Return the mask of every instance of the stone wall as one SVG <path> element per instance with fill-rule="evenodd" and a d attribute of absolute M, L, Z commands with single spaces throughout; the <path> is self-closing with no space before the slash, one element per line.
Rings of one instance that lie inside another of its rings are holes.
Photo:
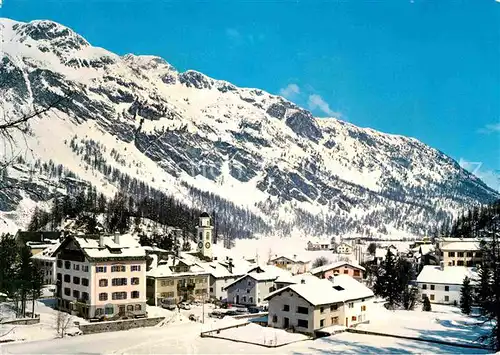
<path fill-rule="evenodd" d="M 36 324 L 40 323 L 40 318 L 38 317 L 36 318 L 25 318 L 10 320 L 5 321 L 1 322 L 1 324 L 20 325 L 29 325 Z"/>
<path fill-rule="evenodd" d="M 127 330 L 135 328 L 148 327 L 155 326 L 165 319 L 165 317 L 157 317 L 153 318 L 148 318 L 134 319 L 114 321 L 100 322 L 85 324 L 80 324 L 79 327 L 83 334 L 87 334 Z"/>

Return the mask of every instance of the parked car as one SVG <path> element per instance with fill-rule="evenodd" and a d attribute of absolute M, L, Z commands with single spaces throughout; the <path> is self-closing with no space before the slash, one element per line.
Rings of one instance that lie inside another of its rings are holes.
<path fill-rule="evenodd" d="M 180 304 L 180 308 L 186 310 L 190 310 L 191 308 L 191 307 L 188 303 L 184 302 L 183 302 Z"/>
<path fill-rule="evenodd" d="M 244 314 L 248 313 L 248 309 L 246 308 L 237 308 L 233 310 L 239 314 Z"/>
<path fill-rule="evenodd" d="M 192 321 L 196 321 L 197 319 L 195 315 L 196 314 L 190 314 L 189 316 L 189 320 Z"/>
<path fill-rule="evenodd" d="M 264 311 L 263 308 L 264 307 L 249 307 L 248 310 L 248 312 L 252 314 L 259 313 Z"/>
<path fill-rule="evenodd" d="M 217 318 L 221 319 L 226 315 L 223 313 L 218 311 L 214 311 L 208 314 L 208 316 L 212 318 Z"/>
<path fill-rule="evenodd" d="M 162 308 L 173 311 L 174 310 L 176 310 L 177 306 L 174 304 L 168 304 L 162 303 L 161 306 Z"/>
<path fill-rule="evenodd" d="M 238 314 L 239 313 L 234 310 L 229 309 L 229 310 L 225 312 L 225 315 L 229 316 L 233 316 L 238 315 Z"/>

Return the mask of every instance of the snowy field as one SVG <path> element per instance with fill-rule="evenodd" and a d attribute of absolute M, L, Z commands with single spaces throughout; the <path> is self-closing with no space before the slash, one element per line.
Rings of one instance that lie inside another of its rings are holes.
<path fill-rule="evenodd" d="M 442 305 L 432 305 L 433 312 L 422 312 L 420 306 L 416 307 L 415 311 L 408 311 L 400 310 L 392 311 L 385 309 L 381 303 L 377 303 L 373 305 L 373 310 L 370 314 L 370 323 L 358 325 L 357 329 L 390 334 L 445 341 L 454 343 L 469 344 L 478 342 L 478 337 L 488 330 L 489 324 L 482 327 L 477 326 L 478 320 L 461 314 L 459 309 L 455 307 Z"/>
<path fill-rule="evenodd" d="M 306 354 L 329 354 L 333 353 L 356 354 L 376 353 L 381 354 L 437 353 L 444 354 L 479 354 L 488 352 L 475 349 L 468 349 L 394 338 L 363 335 L 348 333 L 342 333 L 331 337 L 315 340 L 309 340 L 275 348 L 267 348 L 259 346 L 218 339 L 200 337 L 201 325 L 194 323 L 183 323 L 177 325 L 149 328 L 136 329 L 127 331 L 86 335 L 61 339 L 18 343 L 8 343 L 1 346 L 0 350 L 1 354 L 289 354 L 293 355 Z"/>
<path fill-rule="evenodd" d="M 263 327 L 256 324 L 250 323 L 245 326 L 223 330 L 218 333 L 215 332 L 210 335 L 213 337 L 230 339 L 254 343 L 264 345 L 280 345 L 305 340 L 310 338 L 300 333 L 292 333 L 284 330 L 267 327 Z"/>
<path fill-rule="evenodd" d="M 157 307 L 148 307 L 148 313 L 153 316 L 165 316 L 166 320 L 155 327 L 116 332 L 75 336 L 62 339 L 54 339 L 55 335 L 50 317 L 55 311 L 38 303 L 37 310 L 46 321 L 37 326 L 17 326 L 18 334 L 31 334 L 27 341 L 1 344 L 0 349 L 1 354 L 184 354 L 326 354 L 338 352 L 344 354 L 363 354 L 370 353 L 393 354 L 417 353 L 462 354 L 479 354 L 488 352 L 477 349 L 470 349 L 395 338 L 356 334 L 346 332 L 322 339 L 302 341 L 276 348 L 270 348 L 220 339 L 200 337 L 200 332 L 247 322 L 247 320 L 227 317 L 220 319 L 205 317 L 205 324 L 190 321 L 186 318 L 192 313 L 198 316 L 203 312 L 201 306 L 197 306 L 190 310 L 170 311 Z M 363 325 L 364 329 L 389 333 L 438 339 L 455 342 L 463 342 L 472 341 L 480 334 L 476 328 L 469 325 L 475 320 L 461 315 L 458 310 L 451 307 L 433 305 L 434 312 L 408 311 L 388 311 L 376 304 L 372 313 L 372 324 Z M 300 335 L 278 331 L 252 324 L 229 331 L 223 331 L 220 335 L 247 340 L 277 340 L 280 344 L 286 340 L 297 340 Z M 213 306 L 205 304 L 206 316 Z"/>

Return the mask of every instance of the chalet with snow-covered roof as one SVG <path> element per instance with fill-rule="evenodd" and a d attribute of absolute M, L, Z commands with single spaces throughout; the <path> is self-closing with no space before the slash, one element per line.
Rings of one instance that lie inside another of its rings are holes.
<path fill-rule="evenodd" d="M 264 300 L 269 294 L 276 290 L 275 280 L 280 276 L 291 275 L 289 272 L 281 268 L 271 265 L 267 265 L 265 266 L 258 266 L 248 271 L 248 273 L 227 286 L 226 285 L 227 295 L 227 299 L 229 303 L 239 304 L 252 306 L 265 304 Z"/>
<path fill-rule="evenodd" d="M 60 243 L 58 241 L 57 243 L 48 245 L 46 248 L 35 254 L 32 257 L 33 262 L 37 267 L 43 275 L 43 279 L 44 285 L 51 285 L 55 284 L 56 280 L 56 258 L 54 255 L 55 250 L 57 249 Z"/>
<path fill-rule="evenodd" d="M 349 255 L 347 254 L 352 254 L 354 249 L 353 245 L 351 245 L 345 242 L 342 242 L 337 245 L 336 252 L 339 254 L 344 254 Z"/>
<path fill-rule="evenodd" d="M 348 275 L 339 275 L 329 280 L 317 278 L 306 274 L 304 278 L 294 277 L 294 283 L 273 292 L 264 299 L 268 302 L 268 326 L 314 335 L 318 331 L 326 331 L 331 327 L 343 326 L 348 327 L 369 321 L 369 312 L 371 308 L 374 295 L 371 290 Z"/>
<path fill-rule="evenodd" d="M 293 256 L 287 255 L 281 255 L 275 254 L 275 256 L 268 261 L 268 265 L 273 265 L 284 269 L 294 274 L 299 274 L 307 272 L 308 266 L 310 261 L 306 259 L 299 257 L 295 254 Z"/>
<path fill-rule="evenodd" d="M 122 317 L 140 317 L 146 315 L 146 256 L 144 250 L 132 235 L 118 235 L 106 236 L 67 236 L 53 253 L 56 259 L 56 295 L 60 309 L 85 318 L 99 318 L 116 319 Z"/>
<path fill-rule="evenodd" d="M 147 274 L 147 298 L 153 300 L 155 305 L 164 304 L 176 304 L 182 301 L 208 299 L 209 273 L 194 258 L 190 258 L 186 252 L 180 256 L 172 255 L 160 258 L 155 254 L 149 255 L 153 260 Z"/>
<path fill-rule="evenodd" d="M 472 267 L 443 266 L 426 265 L 419 274 L 416 281 L 416 282 L 423 299 L 426 295 L 432 303 L 459 305 L 460 297 L 460 293 L 465 276 L 471 278 L 471 284 L 476 284 L 477 275 L 477 269 Z"/>
<path fill-rule="evenodd" d="M 312 251 L 328 250 L 332 250 L 332 242 L 329 240 L 324 239 L 326 240 L 312 240 L 308 241 L 307 246 L 307 250 Z"/>
<path fill-rule="evenodd" d="M 360 265 L 353 263 L 345 261 L 340 261 L 334 263 L 328 264 L 311 269 L 309 272 L 319 278 L 327 279 L 331 277 L 337 276 L 342 274 L 344 275 L 348 275 L 359 281 L 363 280 L 363 273 L 366 271 L 365 268 Z"/>

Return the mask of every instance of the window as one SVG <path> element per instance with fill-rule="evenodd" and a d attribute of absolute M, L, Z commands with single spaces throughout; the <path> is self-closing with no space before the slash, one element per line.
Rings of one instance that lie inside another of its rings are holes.
<path fill-rule="evenodd" d="M 105 314 L 108 315 L 113 314 L 114 312 L 114 307 L 112 306 L 107 306 L 105 309 Z"/>
<path fill-rule="evenodd" d="M 350 308 L 353 308 L 354 307 L 354 303 L 352 302 L 348 304 L 349 309 Z"/>
<path fill-rule="evenodd" d="M 297 326 L 303 328 L 308 328 L 308 322 L 307 320 L 299 319 L 297 321 Z"/>
<path fill-rule="evenodd" d="M 174 284 L 174 280 L 162 280 L 161 282 L 161 286 L 173 286 Z"/>
<path fill-rule="evenodd" d="M 250 289 L 246 289 L 246 293 L 249 294 L 250 293 Z"/>
<path fill-rule="evenodd" d="M 424 292 L 422 295 L 422 300 L 424 300 L 427 296 Z"/>
<path fill-rule="evenodd" d="M 242 301 L 246 303 L 246 296 L 243 296 L 242 299 Z"/>
<path fill-rule="evenodd" d="M 332 325 L 334 325 L 338 324 L 339 318 L 337 315 L 336 317 L 332 317 L 331 320 Z"/>
<path fill-rule="evenodd" d="M 89 266 L 87 265 L 82 265 L 82 271 L 84 272 L 88 272 L 89 270 Z"/>
<path fill-rule="evenodd" d="M 209 287 L 211 288 L 209 289 L 212 294 L 213 291 L 213 287 Z"/>
<path fill-rule="evenodd" d="M 107 287 L 108 285 L 108 280 L 106 279 L 100 279 L 99 282 L 99 286 L 102 287 Z"/>
<path fill-rule="evenodd" d="M 473 264 L 472 260 L 467 260 L 466 263 L 467 268 L 468 267 L 472 267 L 473 265 Z"/>
<path fill-rule="evenodd" d="M 79 285 L 80 283 L 80 278 L 75 276 L 73 278 L 73 283 Z"/>
<path fill-rule="evenodd" d="M 86 278 L 82 278 L 81 280 L 81 284 L 84 286 L 89 286 L 89 280 Z"/>
<path fill-rule="evenodd" d="M 248 281 L 247 285 L 250 286 L 251 286 L 251 281 Z"/>
<path fill-rule="evenodd" d="M 224 291 L 224 287 L 221 287 L 221 291 Z"/>
<path fill-rule="evenodd" d="M 112 300 L 123 300 L 127 299 L 127 293 L 125 292 L 113 292 L 112 295 Z"/>
<path fill-rule="evenodd" d="M 120 286 L 127 285 L 127 278 L 113 278 L 112 281 L 112 286 Z"/>
<path fill-rule="evenodd" d="M 423 284 L 422 287 L 423 290 L 426 290 L 427 289 L 427 285 L 425 284 Z"/>
<path fill-rule="evenodd" d="M 455 252 L 448 252 L 448 256 L 451 257 L 455 257 Z"/>
<path fill-rule="evenodd" d="M 364 311 L 366 311 L 366 305 L 362 305 L 361 308 L 362 313 Z"/>
<path fill-rule="evenodd" d="M 435 285 L 430 285 L 430 290 L 435 290 Z"/>
<path fill-rule="evenodd" d="M 82 292 L 82 293 L 81 295 L 83 300 L 88 300 L 89 298 L 89 294 L 86 292 Z"/>
<path fill-rule="evenodd" d="M 358 320 L 357 319 L 357 317 L 356 316 L 352 316 L 351 320 L 354 321 Z"/>
<path fill-rule="evenodd" d="M 79 299 L 80 295 L 80 292 L 77 290 L 73 290 L 73 297 L 77 299 Z"/>
<path fill-rule="evenodd" d="M 349 272 L 348 268 L 347 270 L 346 268 L 343 273 L 346 274 L 350 273 Z"/>
<path fill-rule="evenodd" d="M 324 313 L 324 307 L 320 307 L 320 313 Z"/>
<path fill-rule="evenodd" d="M 444 296 L 444 300 L 445 302 L 449 302 L 449 296 Z"/>
<path fill-rule="evenodd" d="M 253 305 L 253 297 L 249 297 L 249 303 L 252 303 Z"/>
<path fill-rule="evenodd" d="M 360 271 L 358 270 L 354 270 L 354 275 L 355 277 L 359 277 L 360 275 Z"/>
<path fill-rule="evenodd" d="M 467 257 L 473 257 L 473 252 L 467 252 Z"/>
<path fill-rule="evenodd" d="M 459 257 L 464 257 L 464 253 L 462 252 L 458 252 L 457 255 Z"/>
<path fill-rule="evenodd" d="M 476 258 L 481 258 L 482 256 L 482 252 L 476 252 L 475 254 Z"/>
<path fill-rule="evenodd" d="M 139 304 L 136 304 L 135 307 L 135 311 L 140 311 L 142 308 L 143 307 Z"/>
<path fill-rule="evenodd" d="M 325 325 L 325 321 L 326 320 L 322 319 L 320 321 L 320 327 L 324 327 Z"/>
<path fill-rule="evenodd" d="M 457 262 L 457 266 L 464 266 L 464 261 L 462 260 L 458 260 Z"/>
<path fill-rule="evenodd" d="M 297 306 L 297 313 L 304 314 L 308 314 L 308 309 L 307 307 L 303 307 L 299 306 L 298 308 Z"/>
<path fill-rule="evenodd" d="M 430 296 L 430 300 L 433 301 L 435 298 L 434 294 L 431 294 Z"/>
<path fill-rule="evenodd" d="M 70 296 L 71 295 L 71 291 L 70 288 L 64 288 L 64 293 L 66 296 Z"/>
<path fill-rule="evenodd" d="M 278 319 L 277 320 L 277 315 L 273 315 L 272 320 L 273 323 L 277 323 Z"/>
<path fill-rule="evenodd" d="M 97 266 L 96 269 L 96 273 L 103 273 L 107 272 L 107 267 L 105 266 Z"/>
<path fill-rule="evenodd" d="M 99 316 L 103 314 L 104 311 L 103 308 L 96 308 L 95 312 L 95 316 Z"/>
<path fill-rule="evenodd" d="M 290 308 L 291 307 L 287 304 L 283 305 L 283 311 L 288 312 L 289 312 Z"/>
<path fill-rule="evenodd" d="M 79 271 L 80 268 L 78 264 L 73 264 L 73 270 Z"/>
<path fill-rule="evenodd" d="M 112 266 L 111 267 L 111 272 L 124 272 L 126 271 L 126 267 L 123 265 L 114 265 Z"/>
<path fill-rule="evenodd" d="M 338 309 L 338 305 L 336 304 L 330 306 L 330 311 L 337 311 Z"/>
<path fill-rule="evenodd" d="M 141 266 L 139 265 L 133 265 L 132 264 L 131 269 L 132 272 L 139 271 L 141 270 Z"/>
<path fill-rule="evenodd" d="M 61 273 L 57 273 L 57 280 L 62 281 L 62 274 Z"/>
<path fill-rule="evenodd" d="M 62 268 L 62 264 L 63 264 L 62 260 L 58 259 L 57 262 L 57 266 L 58 268 Z"/>
<path fill-rule="evenodd" d="M 71 276 L 67 274 L 65 274 L 64 277 L 64 282 L 68 282 L 67 283 L 71 282 Z"/>
<path fill-rule="evenodd" d="M 444 289 L 445 291 L 449 291 L 449 286 L 445 286 Z"/>
<path fill-rule="evenodd" d="M 139 285 L 139 278 L 135 277 L 133 278 L 131 278 L 131 285 Z"/>
<path fill-rule="evenodd" d="M 65 264 L 65 269 L 71 269 L 71 262 L 69 261 L 65 261 L 64 266 Z"/>
<path fill-rule="evenodd" d="M 134 310 L 134 306 L 132 305 L 127 305 L 127 311 L 133 311 Z"/>

